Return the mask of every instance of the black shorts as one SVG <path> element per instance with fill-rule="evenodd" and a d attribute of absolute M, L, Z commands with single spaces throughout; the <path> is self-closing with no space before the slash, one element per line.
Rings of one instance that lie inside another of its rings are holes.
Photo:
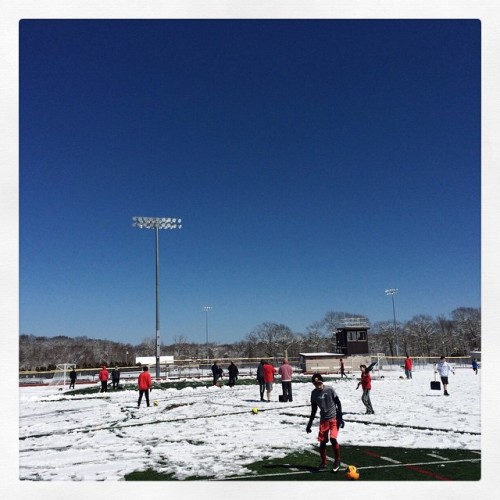
<path fill-rule="evenodd" d="M 444 385 L 448 385 L 448 377 L 446 376 L 441 376 L 441 380 L 443 384 Z"/>

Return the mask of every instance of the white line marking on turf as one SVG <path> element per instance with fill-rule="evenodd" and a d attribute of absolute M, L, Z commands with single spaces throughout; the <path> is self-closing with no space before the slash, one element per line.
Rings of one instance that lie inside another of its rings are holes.
<path fill-rule="evenodd" d="M 391 458 L 383 456 L 378 457 L 382 460 L 383 460 L 396 464 L 400 464 L 401 462 Z"/>
<path fill-rule="evenodd" d="M 288 472 L 267 474 L 251 475 L 241 475 L 237 476 L 225 477 L 224 480 L 245 479 L 271 477 L 294 475 L 303 474 L 310 474 L 316 472 L 310 471 L 299 471 L 297 472 Z M 438 462 L 431 462 L 409 463 L 401 463 L 392 465 L 384 464 L 386 465 L 375 466 L 357 467 L 358 471 L 370 469 L 391 468 L 397 467 L 416 466 L 422 466 L 429 465 L 442 464 L 442 460 Z M 479 459 L 468 459 L 448 461 L 447 463 L 477 462 L 481 460 Z M 219 480 L 217 479 L 208 479 L 211 480 Z"/>
<path fill-rule="evenodd" d="M 430 453 L 429 453 L 426 455 L 434 458 L 436 458 L 447 461 L 449 460 L 449 458 L 441 456 L 436 454 Z"/>
<path fill-rule="evenodd" d="M 375 469 L 391 467 L 421 466 L 430 465 L 442 464 L 442 461 L 431 462 L 409 463 L 402 463 L 391 465 L 369 466 L 357 467 L 358 470 Z M 476 458 L 478 459 L 472 458 L 470 459 L 450 460 L 446 463 L 450 464 L 453 463 L 474 462 L 478 462 L 482 459 Z"/>
<path fill-rule="evenodd" d="M 241 479 L 245 479 L 255 477 L 268 477 L 289 476 L 293 476 L 299 474 L 314 474 L 314 471 L 298 471 L 296 472 L 278 472 L 271 474 L 259 474 L 258 476 L 254 475 L 240 476 L 235 476 L 225 477 L 224 480 Z M 369 469 L 383 469 L 389 467 L 404 467 L 422 465 L 432 465 L 441 464 L 444 462 L 440 461 L 438 462 L 418 462 L 410 464 L 406 464 L 402 463 L 391 465 L 386 464 L 382 465 L 370 465 L 366 467 L 358 467 L 358 470 L 361 471 Z M 455 464 L 465 462 L 479 462 L 482 460 L 479 458 L 467 458 L 469 459 L 457 460 L 448 460 L 448 464 Z M 209 479 L 209 481 L 216 481 L 216 479 Z"/>

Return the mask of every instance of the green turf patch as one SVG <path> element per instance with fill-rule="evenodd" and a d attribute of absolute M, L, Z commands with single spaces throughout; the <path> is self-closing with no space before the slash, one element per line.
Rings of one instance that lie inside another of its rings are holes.
<path fill-rule="evenodd" d="M 341 446 L 341 463 L 357 466 L 360 476 L 360 480 L 377 481 L 396 481 L 400 480 L 411 481 L 475 481 L 480 480 L 480 454 L 473 451 L 461 450 L 410 449 L 400 448 Z M 332 463 L 330 460 L 327 471 L 318 472 L 316 468 L 321 460 L 316 453 L 309 452 L 295 453 L 281 459 L 257 462 L 247 467 L 255 474 L 250 477 L 233 478 L 235 479 L 256 480 L 346 480 L 342 469 L 335 474 L 330 471 Z M 331 448 L 328 452 L 331 457 Z"/>
<path fill-rule="evenodd" d="M 408 449 L 401 448 L 342 446 L 341 451 L 342 455 L 341 460 L 343 464 L 355 465 L 360 473 L 360 480 L 369 481 L 478 481 L 481 477 L 481 454 L 475 451 L 465 450 Z M 327 470 L 318 471 L 319 462 L 318 447 L 311 450 L 292 453 L 281 459 L 265 459 L 246 466 L 250 473 L 246 475 L 229 477 L 225 480 L 266 481 L 288 481 L 292 480 L 303 481 L 346 481 L 343 467 L 336 473 L 331 472 L 332 461 L 328 462 Z M 162 474 L 151 470 L 136 472 L 125 476 L 125 480 L 177 480 L 172 474 Z M 207 480 L 207 477 L 191 477 L 187 480 Z M 330 446 L 328 452 L 331 457 Z"/>
<path fill-rule="evenodd" d="M 128 481 L 162 481 L 175 480 L 172 474 L 165 474 L 157 472 L 151 469 L 148 469 L 143 471 L 136 471 L 126 475 L 124 479 Z"/>
<path fill-rule="evenodd" d="M 204 387 L 209 388 L 214 386 L 211 379 L 198 380 L 188 379 L 189 380 L 180 379 L 178 380 L 170 380 L 162 382 L 154 382 L 153 391 L 157 391 L 169 389 L 178 389 Z M 100 385 L 95 384 L 90 387 L 80 388 L 72 390 L 68 390 L 63 393 L 66 395 L 82 395 L 95 394 L 100 392 Z M 138 390 L 136 381 L 131 381 L 128 383 L 124 383 L 120 384 L 117 390 L 108 389 L 109 394 L 120 391 L 127 390 Z M 239 379 L 236 384 L 236 386 L 258 386 L 258 385 L 255 379 Z M 293 382 L 295 383 L 309 383 L 309 378 L 298 379 Z M 219 386 L 228 386 L 228 380 L 223 380 L 218 383 Z M 329 381 L 326 377 L 325 381 Z"/>

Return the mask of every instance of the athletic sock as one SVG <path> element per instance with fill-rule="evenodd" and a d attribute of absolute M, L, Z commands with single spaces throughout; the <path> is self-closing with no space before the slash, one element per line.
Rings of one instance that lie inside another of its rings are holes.
<path fill-rule="evenodd" d="M 335 462 L 341 463 L 340 462 L 340 446 L 338 443 L 333 447 Z"/>

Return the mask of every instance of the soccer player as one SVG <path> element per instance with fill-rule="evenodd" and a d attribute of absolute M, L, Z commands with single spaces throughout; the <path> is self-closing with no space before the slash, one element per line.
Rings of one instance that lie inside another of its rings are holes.
<path fill-rule="evenodd" d="M 342 358 L 339 359 L 340 366 L 340 370 L 341 380 L 344 377 L 348 378 L 347 377 L 345 373 L 345 369 L 344 362 Z"/>
<path fill-rule="evenodd" d="M 239 373 L 239 371 L 237 367 L 234 363 L 235 362 L 231 361 L 229 366 L 228 367 L 229 383 L 229 387 L 233 387 L 236 383 Z"/>
<path fill-rule="evenodd" d="M 70 382 L 69 389 L 73 388 L 74 390 L 75 386 L 75 383 L 77 378 L 77 374 L 75 370 L 75 367 L 73 367 L 71 372 L 70 373 Z"/>
<path fill-rule="evenodd" d="M 322 375 L 317 373 L 312 376 L 312 382 L 315 387 L 311 394 L 311 413 L 308 424 L 305 431 L 310 434 L 313 421 L 316 415 L 317 409 L 320 408 L 320 421 L 318 439 L 320 446 L 321 463 L 317 470 L 326 469 L 327 465 L 327 456 L 326 449 L 328 441 L 332 444 L 334 455 L 334 462 L 332 472 L 336 473 L 340 467 L 340 446 L 337 440 L 339 429 L 344 427 L 344 422 L 342 416 L 342 409 L 340 400 L 336 392 L 332 387 L 324 385 Z"/>
<path fill-rule="evenodd" d="M 412 360 L 408 354 L 407 353 L 406 358 L 404 364 L 405 374 L 407 379 L 412 379 L 412 368 L 413 364 Z"/>
<path fill-rule="evenodd" d="M 361 374 L 361 378 L 357 385 L 356 389 L 358 389 L 361 384 L 363 392 L 361 399 L 366 408 L 366 414 L 375 414 L 371 402 L 370 398 L 371 384 L 371 377 L 366 365 L 362 364 L 360 367 Z"/>
<path fill-rule="evenodd" d="M 115 365 L 114 369 L 112 371 L 112 386 L 113 390 L 117 390 L 119 386 L 120 376 L 120 372 L 117 366 Z"/>
<path fill-rule="evenodd" d="M 222 377 L 222 369 L 218 366 L 217 361 L 214 361 L 214 363 L 211 368 L 213 376 L 213 385 L 217 385 L 218 380 Z"/>
<path fill-rule="evenodd" d="M 260 396 L 260 401 L 264 401 L 265 386 L 264 377 L 264 366 L 266 363 L 266 361 L 261 359 L 260 363 L 257 368 L 257 374 L 256 378 L 259 384 Z"/>
<path fill-rule="evenodd" d="M 474 358 L 472 361 L 472 368 L 476 375 L 478 374 L 478 363 L 476 359 Z"/>
<path fill-rule="evenodd" d="M 148 366 L 144 366 L 141 374 L 139 375 L 138 380 L 139 397 L 138 402 L 138 408 L 140 408 L 141 402 L 143 395 L 145 396 L 147 407 L 151 406 L 150 405 L 149 398 L 149 392 L 152 386 L 152 379 L 150 374 L 148 370 L 149 370 Z"/>
<path fill-rule="evenodd" d="M 271 394 L 273 389 L 274 381 L 274 375 L 276 371 L 275 367 L 270 363 L 266 361 L 263 368 L 263 372 L 264 379 L 267 398 L 267 402 L 271 402 Z"/>
<path fill-rule="evenodd" d="M 443 386 L 444 391 L 443 396 L 450 396 L 447 390 L 449 381 L 448 376 L 450 371 L 455 374 L 453 367 L 449 364 L 448 364 L 444 355 L 442 355 L 439 362 L 435 365 L 435 373 L 439 373 Z"/>
<path fill-rule="evenodd" d="M 100 392 L 107 392 L 107 388 L 109 377 L 109 373 L 104 364 L 102 368 L 99 373 L 99 379 L 101 382 L 101 388 Z"/>
<path fill-rule="evenodd" d="M 278 371 L 279 375 L 281 375 L 281 379 L 283 396 L 283 402 L 293 402 L 292 393 L 292 381 L 293 369 L 291 365 L 289 364 L 288 359 L 284 359 L 282 364 Z"/>

